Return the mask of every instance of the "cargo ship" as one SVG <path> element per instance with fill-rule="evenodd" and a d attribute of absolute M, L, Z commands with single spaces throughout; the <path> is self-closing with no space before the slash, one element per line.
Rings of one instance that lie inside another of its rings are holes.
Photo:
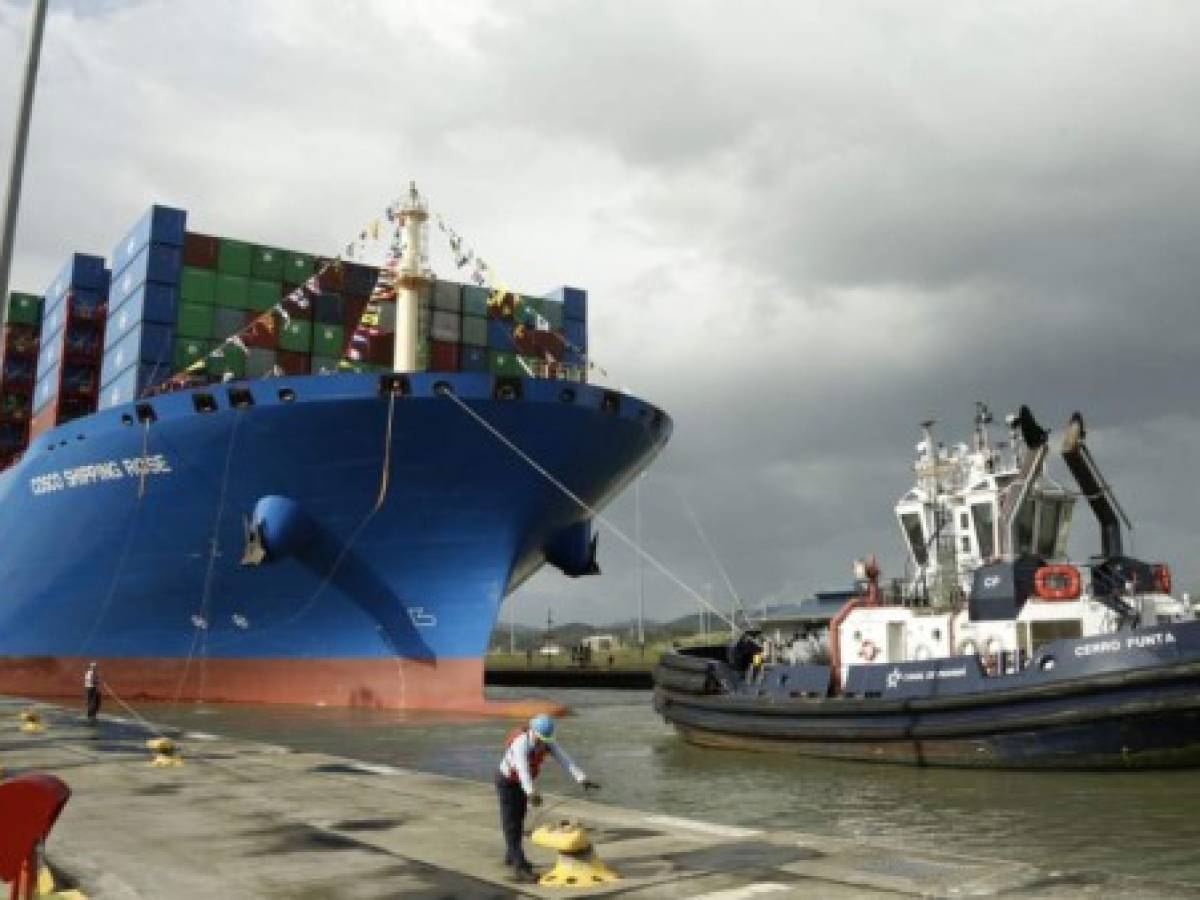
<path fill-rule="evenodd" d="M 1170 568 L 1127 555 L 1121 530 L 1127 519 L 1086 444 L 1083 418 L 1076 412 L 1066 430 L 1061 454 L 1079 489 L 1071 492 L 1043 473 L 1049 438 L 1026 407 L 1009 418 L 1011 437 L 1006 447 L 989 439 L 990 413 L 980 407 L 971 441 L 948 447 L 935 442 L 928 422 L 915 465 L 916 483 L 896 504 L 897 521 L 908 552 L 910 577 L 885 588 L 873 561 L 860 564 L 855 594 L 831 619 L 825 633 L 786 635 L 747 631 L 731 646 L 706 646 L 664 655 L 655 673 L 655 706 L 686 740 L 703 746 L 775 751 L 862 761 L 970 767 L 1041 768 L 1144 768 L 1200 765 L 1200 626 L 1187 599 L 1173 596 Z M 1065 554 L 1077 496 L 1084 496 L 1099 522 L 1101 551 L 1080 566 Z"/>
<path fill-rule="evenodd" d="M 153 206 L 106 259 L 75 254 L 44 295 L 13 295 L 5 328 L 4 408 L 7 466 L 0 480 L 0 692 L 36 696 L 77 695 L 86 663 L 97 660 L 107 685 L 125 699 L 230 701 L 485 711 L 482 657 L 504 599 L 547 562 L 573 578 L 598 572 L 593 517 L 662 450 L 672 430 L 668 415 L 645 401 L 587 382 L 586 293 L 570 287 L 539 298 L 435 279 L 426 264 L 427 211 L 415 189 L 386 212 L 397 238 L 387 263 L 374 267 L 187 231 L 185 211 Z"/>

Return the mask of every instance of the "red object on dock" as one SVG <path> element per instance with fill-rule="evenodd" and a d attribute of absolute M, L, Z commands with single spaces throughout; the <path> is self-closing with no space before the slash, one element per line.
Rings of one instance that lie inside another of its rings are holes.
<path fill-rule="evenodd" d="M 58 778 L 44 773 L 28 773 L 0 782 L 0 820 L 6 824 L 0 835 L 0 879 L 11 883 L 10 900 L 31 900 L 35 895 L 38 873 L 37 849 L 40 842 L 44 842 L 71 794 L 70 788 Z"/>

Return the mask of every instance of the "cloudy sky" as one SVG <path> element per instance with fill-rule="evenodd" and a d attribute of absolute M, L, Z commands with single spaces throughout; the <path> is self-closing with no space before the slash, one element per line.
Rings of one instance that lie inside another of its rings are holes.
<path fill-rule="evenodd" d="M 127 224 L 152 200 L 185 206 L 191 227 L 290 247 L 335 251 L 412 178 L 508 283 L 535 292 L 568 282 L 590 289 L 592 350 L 617 384 L 661 405 L 675 417 L 675 439 L 642 483 L 645 546 L 688 583 L 728 604 L 721 577 L 684 511 L 690 501 L 738 591 L 752 603 L 844 583 L 853 557 L 877 551 L 891 575 L 903 565 L 891 504 L 909 485 L 917 421 L 936 417 L 943 439 L 963 439 L 977 398 L 1001 413 L 1027 401 L 1057 431 L 1075 407 L 1092 423 L 1091 445 L 1136 523 L 1136 550 L 1171 562 L 1186 587 L 1200 587 L 1197 545 L 1200 323 L 1200 7 L 1190 3 L 923 3 L 509 2 L 51 1 L 14 265 L 14 286 L 41 289 L 70 249 L 107 252 Z M 637 610 L 637 569 L 631 552 L 602 536 L 603 577 L 577 582 L 544 571 L 508 602 L 518 621 L 619 618 Z M 7 148 L 27 23 L 25 3 L 0 2 L 0 139 Z M 695 608 L 679 588 L 647 570 L 646 614 L 663 619 Z M 1096 532 L 1080 509 L 1074 555 L 1092 553 Z M 633 531 L 631 494 L 609 511 L 618 527 Z"/>

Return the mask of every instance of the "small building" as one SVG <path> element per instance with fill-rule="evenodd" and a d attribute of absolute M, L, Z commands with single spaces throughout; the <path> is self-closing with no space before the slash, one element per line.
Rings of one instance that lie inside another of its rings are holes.
<path fill-rule="evenodd" d="M 562 652 L 560 647 L 555 644 L 544 644 L 537 651 L 539 655 L 550 657 L 559 656 Z"/>
<path fill-rule="evenodd" d="M 819 592 L 813 597 L 800 602 L 782 604 L 768 609 L 762 617 L 760 626 L 764 636 L 779 642 L 787 642 L 793 634 L 819 633 L 828 630 L 830 621 L 849 599 L 862 594 L 861 590 L 852 588 L 847 590 Z"/>
<path fill-rule="evenodd" d="M 590 635 L 581 639 L 580 645 L 592 653 L 606 653 L 617 649 L 620 645 L 619 641 L 613 634 Z"/>

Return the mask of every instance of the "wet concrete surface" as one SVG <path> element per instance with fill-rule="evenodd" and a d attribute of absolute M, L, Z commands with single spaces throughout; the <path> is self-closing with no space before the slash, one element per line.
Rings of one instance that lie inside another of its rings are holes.
<path fill-rule="evenodd" d="M 705 897 L 715 900 L 761 897 L 1013 896 L 1022 897 L 1200 897 L 1200 891 L 1189 885 L 1081 871 L 1050 871 L 1027 863 L 809 834 L 786 829 L 741 828 L 575 800 L 569 811 L 590 827 L 599 854 L 623 879 L 597 888 L 565 889 L 511 884 L 506 878 L 494 789 L 484 783 L 235 739 L 162 728 L 180 743 L 186 764 L 179 768 L 153 769 L 144 745 L 154 726 L 110 717 L 89 726 L 73 711 L 39 704 L 49 728 L 42 734 L 20 733 L 18 715 L 29 703 L 0 697 L 0 764 L 8 776 L 33 769 L 57 774 L 74 792 L 46 847 L 50 862 L 94 898 L 315 898 L 619 896 L 625 898 Z M 530 857 L 543 869 L 553 862 L 553 852 L 527 844 Z M 560 799 L 548 795 L 547 810 Z"/>

